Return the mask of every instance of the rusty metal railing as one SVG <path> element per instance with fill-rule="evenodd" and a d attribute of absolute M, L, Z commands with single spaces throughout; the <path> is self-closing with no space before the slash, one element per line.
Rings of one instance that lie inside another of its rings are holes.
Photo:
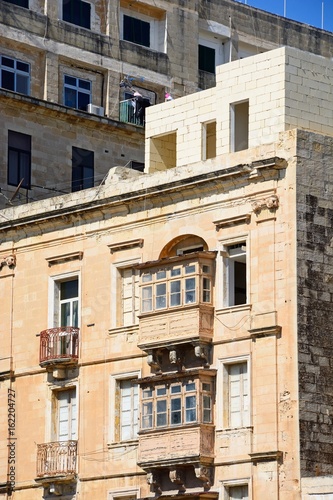
<path fill-rule="evenodd" d="M 37 477 L 71 475 L 76 473 L 77 453 L 77 441 L 72 441 L 51 442 L 37 445 Z"/>
<path fill-rule="evenodd" d="M 40 333 L 40 364 L 45 364 L 54 361 L 65 362 L 76 361 L 78 358 L 79 334 L 79 328 L 73 327 L 58 327 L 45 330 Z"/>

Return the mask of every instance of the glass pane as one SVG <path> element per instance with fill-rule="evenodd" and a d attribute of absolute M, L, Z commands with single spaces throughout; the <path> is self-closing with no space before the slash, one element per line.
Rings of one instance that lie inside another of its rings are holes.
<path fill-rule="evenodd" d="M 150 287 L 146 287 L 142 288 L 142 311 L 144 312 L 151 311 L 152 309 L 152 286 L 148 286 Z"/>
<path fill-rule="evenodd" d="M 175 268 L 171 269 L 171 275 L 172 277 L 176 276 L 180 276 L 181 272 L 181 268 Z"/>
<path fill-rule="evenodd" d="M 75 77 L 71 77 L 71 76 L 66 75 L 65 74 L 64 79 L 65 84 L 70 85 L 76 87 L 77 85 L 77 79 Z"/>
<path fill-rule="evenodd" d="M 175 385 L 171 386 L 171 394 L 180 393 L 181 391 L 181 385 Z"/>
<path fill-rule="evenodd" d="M 87 109 L 88 104 L 90 104 L 90 94 L 79 92 L 78 93 L 78 109 L 86 111 Z"/>
<path fill-rule="evenodd" d="M 156 275 L 156 279 L 158 280 L 166 278 L 166 271 L 164 270 L 159 270 L 161 271 L 157 271 Z"/>
<path fill-rule="evenodd" d="M 161 396 L 166 394 L 166 387 L 160 387 L 156 389 L 156 392 L 157 396 Z"/>
<path fill-rule="evenodd" d="M 64 95 L 64 105 L 69 107 L 76 108 L 76 102 L 77 94 L 76 90 L 68 88 L 65 88 Z"/>
<path fill-rule="evenodd" d="M 171 400 L 171 425 L 176 425 L 181 423 L 181 399 L 179 398 L 175 398 Z"/>
<path fill-rule="evenodd" d="M 18 60 L 16 66 L 17 70 L 22 71 L 28 73 L 29 73 L 29 64 L 19 61 Z"/>
<path fill-rule="evenodd" d="M 17 151 L 12 150 L 8 150 L 8 184 L 13 185 L 18 185 L 18 175 L 19 177 L 18 160 L 19 156 Z"/>
<path fill-rule="evenodd" d="M 181 281 L 179 280 L 175 281 L 172 281 L 170 284 L 170 294 L 171 292 L 170 299 L 170 306 L 176 306 L 181 304 L 181 292 L 180 294 L 181 288 Z"/>
<path fill-rule="evenodd" d="M 185 268 L 185 274 L 190 274 L 195 272 L 195 266 L 194 264 L 192 265 L 186 265 Z"/>
<path fill-rule="evenodd" d="M 91 89 L 91 82 L 87 80 L 85 80 L 79 79 L 78 82 L 78 86 L 83 89 L 90 91 Z"/>
<path fill-rule="evenodd" d="M 61 304 L 61 322 L 60 326 L 64 326 L 63 327 L 67 326 L 71 326 L 71 322 L 70 309 L 70 303 L 68 302 L 66 303 Z"/>
<path fill-rule="evenodd" d="M 203 266 L 203 272 L 209 274 L 210 274 L 210 266 L 204 265 Z"/>
<path fill-rule="evenodd" d="M 190 278 L 185 280 L 185 303 L 187 304 L 196 302 L 195 301 L 195 278 Z"/>
<path fill-rule="evenodd" d="M 20 152 L 19 157 L 19 182 L 23 179 L 21 186 L 28 189 L 30 188 L 30 153 Z"/>
<path fill-rule="evenodd" d="M 79 280 L 75 279 L 73 280 L 61 282 L 60 287 L 60 298 L 61 300 L 73 298 L 78 297 L 78 281 Z"/>
<path fill-rule="evenodd" d="M 187 383 L 185 387 L 185 389 L 187 392 L 192 391 L 196 390 L 195 389 L 195 383 L 193 382 L 191 383 Z"/>
<path fill-rule="evenodd" d="M 29 79 L 27 76 L 18 74 L 16 77 L 16 90 L 19 94 L 20 93 L 28 95 L 29 93 Z"/>
<path fill-rule="evenodd" d="M 152 281 L 152 274 L 150 273 L 146 273 L 142 275 L 142 282 L 148 282 Z"/>
<path fill-rule="evenodd" d="M 144 389 L 142 393 L 143 394 L 143 398 L 148 398 L 152 397 L 152 389 L 148 388 L 146 389 Z"/>
<path fill-rule="evenodd" d="M 8 58 L 4 56 L 2 56 L 1 60 L 1 64 L 4 66 L 12 68 L 14 68 L 14 59 Z"/>
<path fill-rule="evenodd" d="M 2 70 L 1 87 L 8 90 L 15 91 L 15 76 L 13 72 Z"/>
<path fill-rule="evenodd" d="M 156 309 L 166 308 L 166 284 L 164 283 L 162 284 L 160 284 L 156 285 Z"/>
<path fill-rule="evenodd" d="M 78 326 L 78 302 L 77 300 L 72 302 L 72 315 L 73 313 L 72 321 L 72 325 L 69 325 L 77 328 Z"/>

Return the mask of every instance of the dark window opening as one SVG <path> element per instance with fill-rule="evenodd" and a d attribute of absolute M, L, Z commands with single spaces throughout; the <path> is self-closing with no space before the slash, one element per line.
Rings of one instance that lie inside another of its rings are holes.
<path fill-rule="evenodd" d="M 206 46 L 200 45 L 199 46 L 199 70 L 200 70 L 215 74 L 215 49 Z"/>
<path fill-rule="evenodd" d="M 7 176 L 9 185 L 17 186 L 20 184 L 22 188 L 30 189 L 31 185 L 31 136 L 29 135 L 12 131 L 8 131 L 8 171 Z"/>
<path fill-rule="evenodd" d="M 95 152 L 75 147 L 72 147 L 72 192 L 78 191 L 89 188 L 94 186 L 94 153 Z"/>
<path fill-rule="evenodd" d="M 246 304 L 247 300 L 246 293 L 246 264 L 242 262 L 235 261 L 234 265 L 235 267 L 234 271 L 235 275 L 234 284 L 234 305 Z"/>
<path fill-rule="evenodd" d="M 8 57 L 4 56 L 0 56 L 0 87 L 5 89 L 24 94 L 29 95 L 30 91 L 30 64 Z"/>
<path fill-rule="evenodd" d="M 137 171 L 142 172 L 144 172 L 144 166 L 145 166 L 143 162 L 133 161 L 133 159 L 130 163 L 130 168 Z"/>
<path fill-rule="evenodd" d="M 26 8 L 29 8 L 29 0 L 4 0 L 8 3 L 9 3 Z"/>
<path fill-rule="evenodd" d="M 91 83 L 89 80 L 85 80 L 67 75 L 64 75 L 64 102 L 65 106 L 66 106 L 86 111 L 88 106 L 91 102 Z"/>
<path fill-rule="evenodd" d="M 150 23 L 148 22 L 125 15 L 124 14 L 123 25 L 123 39 L 143 46 L 150 47 Z"/>
<path fill-rule="evenodd" d="M 91 7 L 90 3 L 85 2 L 81 0 L 63 0 L 63 20 L 72 24 L 85 28 L 90 29 L 91 27 Z"/>

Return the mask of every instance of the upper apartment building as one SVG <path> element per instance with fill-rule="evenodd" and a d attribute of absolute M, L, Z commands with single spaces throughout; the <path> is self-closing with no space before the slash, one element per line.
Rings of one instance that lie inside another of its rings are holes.
<path fill-rule="evenodd" d="M 333 495 L 332 303 L 333 289 L 332 243 L 333 63 L 328 58 L 286 47 L 220 66 L 216 73 L 216 87 L 147 109 L 145 154 L 146 174 L 122 167 L 112 168 L 102 185 L 0 211 L 0 375 L 1 404 L 0 409 L 0 498 L 84 500 L 184 499 L 195 500 L 323 500 Z"/>
<path fill-rule="evenodd" d="M 140 170 L 144 170 L 144 137 L 145 109 L 165 101 L 165 94 L 171 94 L 173 99 L 215 86 L 216 67 L 232 60 L 239 59 L 285 45 L 289 45 L 328 57 L 332 56 L 332 34 L 229 0 L 152 0 L 140 1 L 118 0 L 0 0 L 0 107 L 3 123 L 0 132 L 0 206 L 10 206 L 99 185 L 111 167 L 121 165 Z"/>

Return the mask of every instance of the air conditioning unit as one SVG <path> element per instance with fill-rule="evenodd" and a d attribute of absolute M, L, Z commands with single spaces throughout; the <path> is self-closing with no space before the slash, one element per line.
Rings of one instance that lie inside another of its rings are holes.
<path fill-rule="evenodd" d="M 100 116 L 104 116 L 104 108 L 102 107 L 91 104 L 88 104 L 87 107 L 87 112 L 91 114 L 94 114 Z"/>

